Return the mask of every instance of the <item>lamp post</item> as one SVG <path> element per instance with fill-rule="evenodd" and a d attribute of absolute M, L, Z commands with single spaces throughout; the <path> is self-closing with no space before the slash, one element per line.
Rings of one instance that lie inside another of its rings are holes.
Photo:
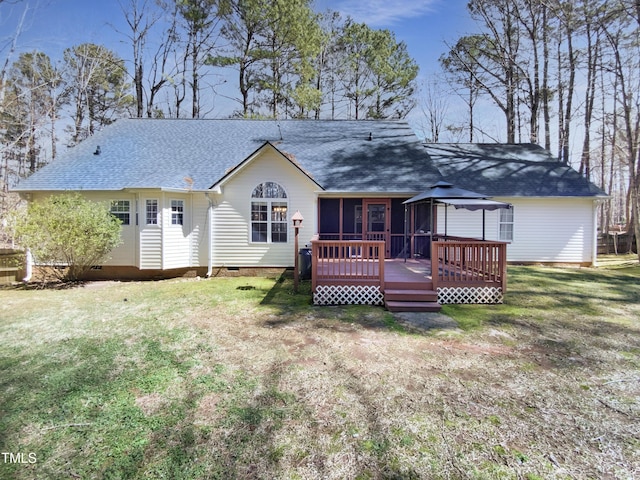
<path fill-rule="evenodd" d="M 299 210 L 292 216 L 292 220 L 294 229 L 294 292 L 297 293 L 299 284 L 299 261 L 298 242 L 298 238 L 299 230 L 303 221 L 303 217 Z"/>

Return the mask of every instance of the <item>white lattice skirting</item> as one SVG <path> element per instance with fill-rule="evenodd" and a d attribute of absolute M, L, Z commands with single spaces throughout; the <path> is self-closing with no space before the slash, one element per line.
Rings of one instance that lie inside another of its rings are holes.
<path fill-rule="evenodd" d="M 331 285 L 319 285 L 316 289 L 313 295 L 313 300 L 315 305 L 382 305 L 384 302 L 384 296 L 379 286 Z"/>
<path fill-rule="evenodd" d="M 501 288 L 497 287 L 442 287 L 437 288 L 438 300 L 439 304 L 499 304 L 503 303 L 503 293 Z"/>

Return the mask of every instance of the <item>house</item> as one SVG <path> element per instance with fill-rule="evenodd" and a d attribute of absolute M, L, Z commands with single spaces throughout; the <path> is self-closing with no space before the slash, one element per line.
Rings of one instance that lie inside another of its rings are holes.
<path fill-rule="evenodd" d="M 316 241 L 315 256 L 341 251 L 344 260 L 367 257 L 374 252 L 379 265 L 390 258 L 429 259 L 433 241 L 446 227 L 450 236 L 481 238 L 484 223 L 485 242 L 507 243 L 506 261 L 591 264 L 596 260 L 596 204 L 605 194 L 570 168 L 559 163 L 538 145 L 492 145 L 422 144 L 407 124 L 401 121 L 249 120 L 181 120 L 123 119 L 95 134 L 22 182 L 14 190 L 33 201 L 56 192 L 79 191 L 92 200 L 110 202 L 113 214 L 122 220 L 122 245 L 115 249 L 109 262 L 97 272 L 102 276 L 134 278 L 179 275 L 190 269 L 205 275 L 246 268 L 291 267 L 294 263 L 292 216 L 298 210 L 304 218 L 299 241 L 303 245 Z M 513 205 L 513 209 L 489 211 L 484 215 L 450 208 L 442 203 L 433 208 L 420 203 L 407 209 L 403 202 L 442 180 Z M 317 276 L 322 261 L 314 257 Z M 317 242 L 338 242 L 332 248 Z M 364 247 L 356 242 L 377 242 Z"/>

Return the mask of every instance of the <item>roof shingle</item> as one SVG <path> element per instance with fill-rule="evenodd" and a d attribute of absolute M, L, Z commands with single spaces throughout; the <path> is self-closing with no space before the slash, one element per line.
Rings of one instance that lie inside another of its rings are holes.
<path fill-rule="evenodd" d="M 56 160 L 20 183 L 15 191 L 60 190 L 119 190 L 127 188 L 208 189 L 268 141 L 291 158 L 325 190 L 346 192 L 417 193 L 444 178 L 456 185 L 493 196 L 531 195 L 536 196 L 591 196 L 603 193 L 575 171 L 559 163 L 540 147 L 529 145 L 470 145 L 434 144 L 423 146 L 407 123 L 402 121 L 261 120 L 228 119 L 224 120 L 122 119 L 60 155 Z M 101 151 L 100 155 L 93 155 L 98 145 Z"/>

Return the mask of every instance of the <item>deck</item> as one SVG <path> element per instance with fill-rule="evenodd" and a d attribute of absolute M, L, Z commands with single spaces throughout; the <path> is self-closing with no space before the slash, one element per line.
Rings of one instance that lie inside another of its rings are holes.
<path fill-rule="evenodd" d="M 506 243 L 449 237 L 432 243 L 433 260 L 419 259 L 384 259 L 385 243 L 378 241 L 328 241 L 313 240 L 312 245 L 312 282 L 315 302 L 317 297 L 323 305 L 333 301 L 340 303 L 387 303 L 390 292 L 408 291 L 415 293 L 419 290 L 437 293 L 438 303 L 501 303 L 503 294 L 506 290 Z M 405 300 L 410 301 L 409 295 L 405 295 Z"/>
<path fill-rule="evenodd" d="M 411 283 L 422 282 L 432 286 L 431 269 L 431 262 L 427 259 L 406 259 L 385 259 L 385 284 L 394 283 Z"/>

